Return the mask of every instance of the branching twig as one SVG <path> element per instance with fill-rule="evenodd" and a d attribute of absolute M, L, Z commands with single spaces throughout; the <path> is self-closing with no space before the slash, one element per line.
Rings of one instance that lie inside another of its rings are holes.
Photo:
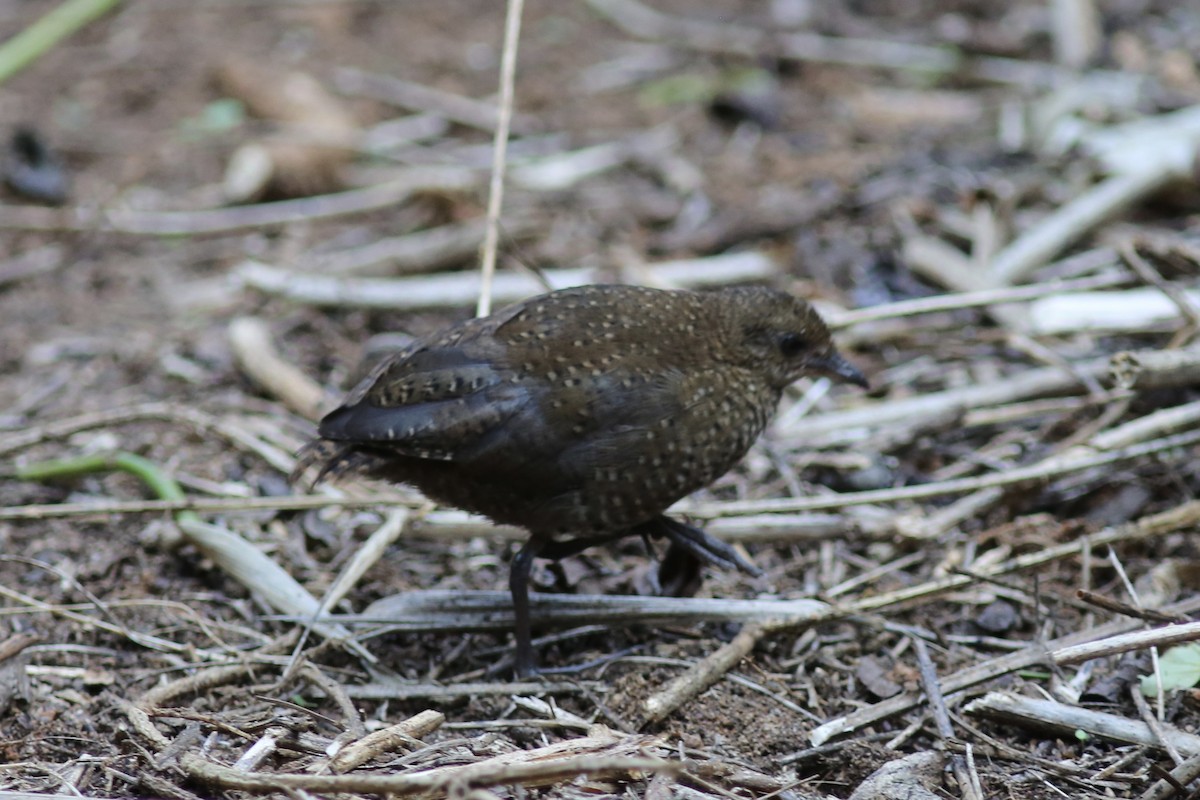
<path fill-rule="evenodd" d="M 641 750 L 654 744 L 654 738 L 639 736 L 619 737 L 610 733 L 597 733 L 584 739 L 573 739 L 531 750 L 522 750 L 469 764 L 434 768 L 416 773 L 384 775 L 316 775 L 272 773 L 246 774 L 194 755 L 184 755 L 180 763 L 197 780 L 226 789 L 253 792 L 276 792 L 307 791 L 323 794 L 359 793 L 395 795 L 416 798 L 444 797 L 453 784 L 466 788 L 511 784 L 534 788 L 552 785 L 586 773 L 593 777 L 677 771 L 681 765 L 640 754 Z"/>

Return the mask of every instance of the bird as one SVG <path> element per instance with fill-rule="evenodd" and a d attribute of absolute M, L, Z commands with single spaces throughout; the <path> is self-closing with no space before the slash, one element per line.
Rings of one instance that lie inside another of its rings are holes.
<path fill-rule="evenodd" d="M 319 480 L 353 474 L 415 487 L 432 500 L 527 530 L 530 537 L 510 563 L 509 585 L 514 607 L 515 671 L 520 678 L 536 674 L 529 606 L 529 578 L 535 558 L 559 559 L 626 536 L 665 538 L 669 544 L 663 566 L 686 577 L 706 562 L 756 573 L 756 568 L 731 546 L 663 512 L 678 500 L 711 483 L 738 463 L 768 424 L 786 387 L 801 377 L 823 377 L 867 387 L 865 375 L 838 352 L 822 319 L 807 301 L 763 286 L 739 286 L 706 291 L 668 290 L 626 285 L 588 285 L 546 293 L 443 329 L 383 358 L 318 425 L 317 437 L 299 451 L 293 480 L 315 465 Z"/>

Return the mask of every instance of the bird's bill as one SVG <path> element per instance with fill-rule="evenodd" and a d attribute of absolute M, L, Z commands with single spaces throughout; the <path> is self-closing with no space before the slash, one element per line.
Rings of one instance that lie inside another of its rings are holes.
<path fill-rule="evenodd" d="M 869 389 L 869 382 L 862 372 L 836 351 L 809 362 L 808 366 L 819 374 L 840 382 L 852 383 L 864 389 Z"/>

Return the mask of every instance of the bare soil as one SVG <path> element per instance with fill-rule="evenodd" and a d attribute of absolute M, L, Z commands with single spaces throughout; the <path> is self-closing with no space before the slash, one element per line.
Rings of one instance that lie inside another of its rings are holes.
<path fill-rule="evenodd" d="M 46 482 L 17 479 L 16 466 L 89 453 L 133 452 L 163 467 L 193 497 L 286 497 L 294 491 L 281 468 L 187 415 L 200 410 L 290 454 L 313 428 L 239 369 L 228 340 L 234 318 L 264 319 L 282 355 L 335 396 L 354 379 L 379 333 L 422 334 L 473 313 L 468 304 L 401 310 L 311 306 L 247 288 L 236 277 L 247 258 L 286 268 L 308 257 L 483 215 L 487 187 L 417 197 L 402 207 L 196 237 L 119 233 L 94 220 L 97 208 L 182 213 L 218 205 L 225 164 L 238 146 L 277 128 L 252 116 L 224 127 L 207 118 L 221 107 L 215 72 L 233 56 L 310 76 L 333 93 L 344 68 L 399 78 L 475 99 L 496 93 L 503 4 L 451 0 L 435 3 L 133 0 L 60 44 L 0 87 L 0 120 L 33 129 L 61 156 L 72 183 L 67 207 L 51 212 L 10 191 L 0 205 L 0 457 L 0 507 L 148 499 L 147 487 L 124 472 Z M 909 70 L 728 54 L 631 38 L 584 4 L 530 0 L 523 21 L 516 104 L 543 132 L 514 140 L 514 152 L 576 150 L 658 130 L 669 142 L 553 192 L 510 185 L 507 213 L 538 219 L 536 234 L 504 245 L 501 270 L 589 267 L 616 279 L 618 265 L 759 249 L 776 260 L 772 284 L 841 308 L 868 307 L 952 290 L 909 268 L 904 247 L 920 231 L 969 251 L 980 205 L 995 209 L 1006 237 L 1083 190 L 1094 176 L 1085 160 L 1001 143 L 998 123 L 1047 87 Z M 817 725 L 901 694 L 924 697 L 913 637 L 926 638 L 939 676 L 1122 617 L 1076 599 L 1083 588 L 1132 604 L 1124 577 L 1162 606 L 1194 600 L 1195 528 L 1190 524 L 1167 534 L 1050 562 L 944 594 L 764 636 L 733 671 L 658 723 L 644 724 L 644 701 L 737 635 L 736 624 L 589 627 L 541 647 L 541 659 L 578 687 L 545 694 L 557 708 L 627 737 L 645 755 L 686 762 L 662 784 L 650 769 L 594 770 L 525 789 L 503 778 L 484 783 L 498 796 L 846 797 L 879 767 L 905 754 L 934 750 L 971 761 L 987 797 L 1137 797 L 1174 764 L 1161 748 L 968 716 L 963 706 L 991 689 L 1066 701 L 1119 669 L 1119 656 L 1092 662 L 1092 677 L 1042 661 L 947 697 L 953 737 L 940 733 L 925 700 L 810 750 Z M 0 661 L 0 790 L 96 797 L 227 797 L 300 791 L 238 788 L 197 774 L 188 756 L 230 765 L 267 735 L 278 744 L 250 773 L 321 773 L 330 743 L 437 708 L 447 724 L 359 770 L 377 776 L 466 763 L 585 735 L 506 694 L 355 699 L 356 720 L 313 675 L 286 673 L 299 628 L 179 536 L 171 515 L 160 512 L 0 519 L 0 636 L 18 649 Z M 833 534 L 747 543 L 765 578 L 707 571 L 702 597 L 819 599 L 848 604 L 1039 551 L 1186 504 L 1200 487 L 1194 443 L 1009 489 L 981 512 L 926 539 L 893 525 L 901 515 L 931 518 L 955 497 L 882 504 L 881 529 L 842 515 Z M 696 498 L 699 504 L 912 486 L 1039 462 L 1095 424 L 1097 431 L 1198 399 L 1194 385 L 1174 385 L 1103 400 L 1100 386 L 1057 393 L 1096 401 L 985 424 L 919 420 L 825 449 L 772 431 L 739 470 Z M 868 397 L 838 388 L 817 403 L 813 416 L 975 384 L 1002 383 L 1033 369 L 1191 342 L 1183 321 L 1143 331 L 1020 338 L 977 307 L 855 336 L 845 349 L 877 384 Z M 1054 60 L 1048 3 L 658 3 L 663 14 L 778 30 L 788 8 L 811 13 L 811 29 L 836 36 L 959 48 L 966 54 L 1048 65 Z M 1128 113 L 1161 113 L 1200 102 L 1200 10 L 1175 2 L 1101 3 L 1103 41 L 1087 68 L 1145 77 L 1147 89 Z M 335 686 L 391 681 L 446 685 L 507 681 L 508 634 L 430 631 L 365 639 L 376 664 L 312 634 L 302 657 Z M 382 597 L 420 589 L 502 591 L 519 541 L 487 532 L 449 538 L 415 521 L 335 610 L 353 612 Z M 318 599 L 388 508 L 200 512 L 255 544 Z M 1167 280 L 1194 278 L 1195 191 L 1185 186 L 1080 239 L 1075 253 L 1138 235 L 1168 242 Z M 620 594 L 644 593 L 651 563 L 640 541 L 630 541 L 535 570 L 539 591 Z M 487 164 L 490 133 L 452 124 L 439 137 L 401 148 L 393 158 L 359 152 L 347 168 L 347 188 L 380 182 L 415 164 Z M 149 719 L 169 748 L 139 732 L 135 711 L 157 687 L 194 677 Z M 0 40 L 25 28 L 56 3 L 40 0 L 0 6 Z M 362 129 L 408 113 L 376 98 L 340 95 Z M 1200 723 L 1193 694 L 1171 692 L 1162 722 L 1193 733 Z M 42 248 L 59 248 L 53 269 L 9 281 L 5 268 Z M 1102 710 L 1140 721 L 1126 681 Z M 932 775 L 939 796 L 966 796 L 949 769 Z M 724 90 L 752 107 L 728 118 L 711 101 Z M 760 96 L 737 82 L 749 72 L 769 82 Z M 246 670 L 217 679 L 213 669 L 233 664 Z M 382 794 L 367 784 L 343 793 Z M 113 416 L 154 402 L 154 411 Z"/>

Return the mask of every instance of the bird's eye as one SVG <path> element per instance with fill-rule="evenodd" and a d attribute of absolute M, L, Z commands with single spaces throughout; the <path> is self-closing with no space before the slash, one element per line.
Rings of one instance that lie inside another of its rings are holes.
<path fill-rule="evenodd" d="M 782 335 L 779 339 L 779 348 L 782 355 L 786 358 L 794 358 L 799 355 L 805 350 L 807 343 L 803 337 L 795 333 L 788 332 Z"/>

